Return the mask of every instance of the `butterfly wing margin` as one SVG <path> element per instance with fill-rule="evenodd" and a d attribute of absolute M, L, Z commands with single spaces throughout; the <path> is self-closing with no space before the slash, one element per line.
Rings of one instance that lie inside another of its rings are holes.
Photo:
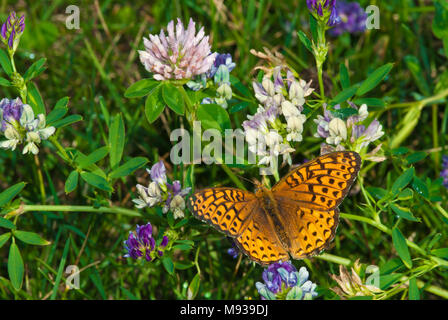
<path fill-rule="evenodd" d="M 209 224 L 218 230 L 231 237 L 236 237 L 245 229 L 257 203 L 257 199 L 253 193 L 234 188 L 208 188 L 196 192 L 187 199 L 187 206 L 195 217 Z"/>
<path fill-rule="evenodd" d="M 361 166 L 361 159 L 358 153 L 351 151 L 340 151 L 324 155 L 306 163 L 293 170 L 280 180 L 271 190 L 280 198 L 289 199 L 297 201 L 301 207 L 318 210 L 327 211 L 333 210 L 338 207 L 345 197 L 356 178 Z"/>

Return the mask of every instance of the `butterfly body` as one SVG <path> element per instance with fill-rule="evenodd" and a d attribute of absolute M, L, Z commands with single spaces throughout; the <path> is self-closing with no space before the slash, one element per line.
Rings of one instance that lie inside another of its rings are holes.
<path fill-rule="evenodd" d="M 291 255 L 294 259 L 301 259 L 311 257 L 326 248 L 334 237 L 339 219 L 339 212 L 338 207 L 348 192 L 356 177 L 361 165 L 361 159 L 357 153 L 349 151 L 341 151 L 324 155 L 306 163 L 293 170 L 284 177 L 270 190 L 260 184 L 254 193 L 234 188 L 208 188 L 197 192 L 190 197 L 187 204 L 191 212 L 198 218 L 208 223 L 218 230 L 233 238 L 241 251 L 253 260 L 261 264 L 267 264 L 279 261 L 289 260 Z"/>

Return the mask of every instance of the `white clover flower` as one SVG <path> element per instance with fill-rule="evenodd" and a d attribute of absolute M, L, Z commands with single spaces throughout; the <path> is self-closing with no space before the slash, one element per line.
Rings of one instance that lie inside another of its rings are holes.
<path fill-rule="evenodd" d="M 174 27 L 174 22 L 170 21 L 167 27 L 167 36 L 162 29 L 159 35 L 149 35 L 149 39 L 144 38 L 145 51 L 139 50 L 140 59 L 147 71 L 154 73 L 154 79 L 158 80 L 177 79 L 190 79 L 195 76 L 208 72 L 211 68 L 215 60 L 217 53 L 210 53 L 211 46 L 209 42 L 209 36 L 205 36 L 204 28 L 201 28 L 196 35 L 195 21 L 191 19 L 186 30 L 183 24 L 179 18 L 176 27 Z"/>

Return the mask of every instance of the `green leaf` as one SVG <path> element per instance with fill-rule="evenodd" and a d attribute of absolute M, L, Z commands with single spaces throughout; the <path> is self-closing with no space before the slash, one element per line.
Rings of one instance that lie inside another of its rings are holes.
<path fill-rule="evenodd" d="M 198 107 L 197 112 L 197 119 L 202 122 L 200 123 L 205 130 L 210 129 L 216 129 L 224 133 L 225 129 L 231 129 L 231 124 L 229 116 L 226 110 L 220 106 L 216 104 L 203 104 Z"/>
<path fill-rule="evenodd" d="M 448 248 L 438 248 L 440 249 L 435 249 L 431 250 L 431 253 L 436 256 L 441 258 L 446 259 L 448 260 Z"/>
<path fill-rule="evenodd" d="M 341 63 L 339 67 L 339 73 L 341 85 L 343 89 L 348 89 L 350 86 L 350 80 L 348 71 L 346 66 L 344 65 L 346 64 Z"/>
<path fill-rule="evenodd" d="M 114 190 L 113 189 L 107 181 L 107 180 L 102 177 L 92 173 L 88 172 L 82 172 L 81 175 L 82 179 L 90 185 L 97 188 L 106 191 L 111 192 Z"/>
<path fill-rule="evenodd" d="M 106 105 L 106 103 L 103 96 L 100 96 L 99 98 L 99 102 L 102 114 L 103 114 L 105 122 L 106 122 L 108 128 L 109 128 L 110 122 L 110 115 Z"/>
<path fill-rule="evenodd" d="M 418 287 L 416 278 L 413 278 L 409 280 L 409 300 L 420 300 L 420 292 Z"/>
<path fill-rule="evenodd" d="M 396 148 L 391 151 L 393 155 L 403 155 L 409 152 L 409 149 L 405 147 L 400 147 Z"/>
<path fill-rule="evenodd" d="M 149 94 L 158 87 L 162 84 L 162 82 L 151 79 L 143 79 L 138 81 L 133 84 L 125 91 L 124 96 L 127 98 L 137 98 L 145 96 Z"/>
<path fill-rule="evenodd" d="M 194 263 L 192 262 L 185 264 L 186 263 L 176 262 L 174 263 L 175 269 L 181 270 L 185 270 L 190 268 L 194 266 Z"/>
<path fill-rule="evenodd" d="M 358 113 L 359 112 L 355 109 L 350 107 L 348 108 L 335 109 L 330 111 L 334 117 L 336 117 L 344 120 L 353 115 L 357 115 Z"/>
<path fill-rule="evenodd" d="M 411 212 L 407 209 L 394 204 L 390 204 L 391 209 L 400 217 L 410 221 L 419 222 L 421 220 L 413 216 L 412 212 Z"/>
<path fill-rule="evenodd" d="M 358 98 L 360 99 L 356 99 L 353 101 L 356 105 L 360 105 L 365 104 L 369 107 L 369 109 L 373 107 L 383 108 L 386 105 L 383 100 L 376 98 Z"/>
<path fill-rule="evenodd" d="M 229 113 L 234 113 L 238 112 L 247 108 L 250 104 L 249 102 L 243 101 L 244 102 L 240 102 L 233 105 L 229 108 Z"/>
<path fill-rule="evenodd" d="M 162 88 L 162 95 L 163 99 L 170 109 L 180 115 L 184 115 L 185 109 L 185 103 L 182 94 L 178 88 L 173 85 L 169 84 L 165 84 Z"/>
<path fill-rule="evenodd" d="M 43 238 L 38 234 L 37 233 L 24 231 L 17 230 L 13 232 L 14 236 L 23 242 L 28 244 L 35 245 L 48 245 L 52 243 L 48 241 Z"/>
<path fill-rule="evenodd" d="M 120 161 L 121 161 L 124 148 L 125 138 L 125 128 L 121 113 L 113 118 L 109 133 L 110 160 L 110 165 L 112 169 L 119 165 Z"/>
<path fill-rule="evenodd" d="M 0 248 L 2 248 L 10 238 L 11 237 L 11 233 L 9 232 L 5 233 L 0 235 Z"/>
<path fill-rule="evenodd" d="M 68 111 L 68 109 L 63 107 L 59 107 L 61 108 L 56 108 L 54 109 L 47 115 L 46 120 L 47 125 L 50 125 L 55 122 L 61 119 L 65 116 Z"/>
<path fill-rule="evenodd" d="M 422 160 L 426 158 L 427 157 L 427 153 L 425 152 L 418 152 L 411 154 L 406 157 L 406 162 L 407 160 L 408 164 L 412 164 Z"/>
<path fill-rule="evenodd" d="M 20 182 L 10 187 L 4 191 L 0 193 L 0 207 L 4 206 L 5 205 L 10 201 L 18 194 L 21 192 L 25 185 L 25 183 L 24 182 Z"/>
<path fill-rule="evenodd" d="M 298 31 L 297 34 L 300 40 L 305 47 L 312 53 L 313 53 L 312 44 L 310 40 L 303 31 Z"/>
<path fill-rule="evenodd" d="M 184 244 L 180 244 L 178 245 L 174 245 L 172 248 L 173 250 L 176 249 L 184 251 L 187 251 L 192 249 L 192 246 L 190 245 Z"/>
<path fill-rule="evenodd" d="M 386 76 L 391 70 L 393 66 L 392 62 L 382 66 L 377 69 L 373 72 L 368 77 L 361 85 L 356 92 L 356 96 L 361 96 L 365 94 L 375 88 Z"/>
<path fill-rule="evenodd" d="M 12 83 L 8 80 L 2 77 L 0 77 L 0 86 L 3 86 L 8 87 L 12 85 Z"/>
<path fill-rule="evenodd" d="M 165 108 L 165 102 L 163 101 L 162 92 L 160 88 L 156 88 L 146 99 L 145 104 L 145 114 L 149 123 L 153 123 L 158 118 Z"/>
<path fill-rule="evenodd" d="M 16 227 L 14 223 L 13 222 L 2 217 L 0 217 L 0 227 L 8 229 L 15 229 Z"/>
<path fill-rule="evenodd" d="M 427 186 L 426 183 L 416 176 L 415 175 L 412 184 L 413 189 L 422 196 L 427 199 L 429 199 L 429 191 Z"/>
<path fill-rule="evenodd" d="M 7 75 L 10 76 L 13 72 L 12 66 L 11 65 L 10 60 L 6 52 L 2 49 L 0 49 L 0 64 Z"/>
<path fill-rule="evenodd" d="M 198 272 L 193 279 L 188 287 L 187 292 L 187 299 L 189 300 L 193 300 L 196 296 L 199 290 L 200 284 L 200 275 Z"/>
<path fill-rule="evenodd" d="M 28 103 L 32 108 L 35 114 L 35 115 L 42 114 L 46 115 L 46 111 L 45 107 L 44 102 L 39 91 L 33 82 L 29 82 L 27 85 L 28 100 L 27 101 Z"/>
<path fill-rule="evenodd" d="M 20 290 L 22 286 L 24 271 L 24 263 L 19 249 L 17 245 L 13 242 L 10 247 L 8 261 L 8 272 L 9 278 L 15 290 Z"/>
<path fill-rule="evenodd" d="M 402 273 L 392 273 L 394 274 L 381 275 L 380 278 L 380 288 L 381 290 L 385 290 L 400 280 L 403 275 Z"/>
<path fill-rule="evenodd" d="M 407 268 L 411 269 L 413 265 L 409 251 L 405 238 L 401 232 L 398 228 L 399 227 L 394 227 L 392 230 L 392 238 L 394 246 L 399 256 Z"/>
<path fill-rule="evenodd" d="M 73 192 L 77 187 L 78 186 L 79 174 L 77 170 L 73 170 L 69 175 L 65 183 L 65 193 L 67 194 Z"/>
<path fill-rule="evenodd" d="M 448 7 L 445 2 L 446 1 L 442 0 L 440 1 L 434 1 L 435 11 L 434 10 L 435 14 L 432 24 L 432 30 L 435 36 L 440 39 L 448 37 Z"/>
<path fill-rule="evenodd" d="M 25 73 L 23 77 L 25 81 L 28 81 L 36 77 L 42 73 L 46 68 L 45 66 L 46 58 L 42 58 L 32 64 Z"/>
<path fill-rule="evenodd" d="M 388 191 L 382 188 L 378 187 L 367 187 L 367 191 L 374 197 L 379 200 L 380 200 L 385 197 L 388 193 Z"/>
<path fill-rule="evenodd" d="M 165 257 L 162 257 L 162 263 L 166 271 L 171 275 L 175 274 L 174 273 L 174 264 L 171 258 L 167 256 L 163 256 Z"/>
<path fill-rule="evenodd" d="M 81 169 L 85 169 L 91 165 L 96 163 L 105 157 L 106 157 L 109 152 L 109 148 L 107 145 L 96 150 L 87 156 L 82 158 L 77 158 L 81 160 L 78 161 L 79 166 Z"/>
<path fill-rule="evenodd" d="M 413 189 L 407 188 L 403 190 L 402 190 L 397 197 L 397 199 L 402 200 L 408 200 L 413 198 L 414 194 L 412 190 Z"/>
<path fill-rule="evenodd" d="M 80 115 L 71 115 L 59 120 L 55 121 L 55 122 L 51 124 L 56 128 L 61 128 L 72 124 L 83 120 L 83 117 Z"/>
<path fill-rule="evenodd" d="M 142 167 L 148 163 L 149 161 L 147 158 L 143 157 L 135 157 L 137 158 L 133 158 L 117 168 L 111 172 L 109 176 L 113 179 L 127 176 L 131 174 L 136 170 Z"/>
<path fill-rule="evenodd" d="M 239 92 L 244 96 L 250 99 L 254 99 L 251 91 L 236 77 L 232 75 L 231 74 L 229 79 L 232 86 L 232 87 L 236 88 L 238 92 Z"/>
<path fill-rule="evenodd" d="M 399 177 L 397 179 L 392 186 L 391 191 L 393 194 L 397 194 L 400 190 L 407 186 L 412 180 L 414 176 L 414 168 L 409 168 Z"/>
<path fill-rule="evenodd" d="M 357 86 L 355 85 L 346 89 L 345 89 L 338 94 L 333 99 L 331 102 L 332 107 L 333 106 L 339 104 L 348 100 L 355 94 L 357 90 Z M 354 108 L 349 108 L 352 109 Z"/>

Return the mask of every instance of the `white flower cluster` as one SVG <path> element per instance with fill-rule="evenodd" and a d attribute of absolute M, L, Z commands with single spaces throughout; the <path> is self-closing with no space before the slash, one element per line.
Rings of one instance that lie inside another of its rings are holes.
<path fill-rule="evenodd" d="M 23 154 L 31 153 L 37 155 L 39 151 L 38 146 L 42 141 L 47 139 L 56 132 L 54 126 L 46 127 L 46 120 L 45 115 L 39 114 L 36 119 L 31 106 L 22 103 L 20 99 L 10 100 L 5 98 L 0 103 L 0 113 L 1 131 L 6 139 L 6 140 L 0 142 L 0 148 L 15 150 L 18 145 L 24 142 L 26 143 L 23 149 Z"/>
<path fill-rule="evenodd" d="M 309 96 L 313 91 L 309 84 L 302 80 L 297 80 L 290 70 L 286 70 L 286 79 L 282 75 L 282 67 L 277 67 L 273 69 L 272 75 L 265 75 L 261 83 L 255 82 L 253 84 L 256 97 L 261 104 L 258 109 L 256 114 L 252 116 L 248 116 L 248 120 L 243 123 L 246 139 L 249 145 L 249 150 L 258 156 L 258 165 L 271 165 L 277 163 L 277 157 L 282 154 L 283 160 L 291 164 L 291 153 L 295 151 L 293 147 L 293 143 L 302 141 L 303 124 L 306 122 L 306 116 L 302 113 L 305 102 L 305 97 Z"/>
<path fill-rule="evenodd" d="M 317 131 L 315 135 L 317 137 L 325 138 L 326 143 L 338 150 L 350 149 L 359 153 L 365 154 L 370 143 L 381 138 L 384 134 L 382 127 L 378 120 L 374 119 L 367 127 L 363 124 L 369 115 L 368 109 L 366 104 L 361 105 L 359 109 L 354 103 L 348 102 L 351 108 L 356 109 L 358 113 L 349 117 L 345 120 L 335 116 L 328 110 L 326 105 L 323 106 L 324 110 L 324 115 L 319 115 L 314 121 L 317 125 Z M 365 159 L 378 162 L 384 160 L 384 157 L 375 155 L 380 149 L 380 145 L 366 156 Z M 334 110 L 340 110 L 340 105 L 335 105 Z"/>

